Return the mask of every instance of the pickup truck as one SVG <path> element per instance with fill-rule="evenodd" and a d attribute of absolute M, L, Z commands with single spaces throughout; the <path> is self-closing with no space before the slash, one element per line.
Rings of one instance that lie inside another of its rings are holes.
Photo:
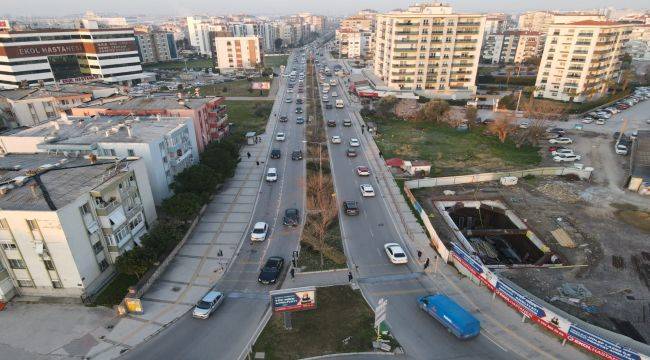
<path fill-rule="evenodd" d="M 478 335 L 480 331 L 480 322 L 470 313 L 460 306 L 450 298 L 442 294 L 434 294 L 421 297 L 418 300 L 419 307 L 424 311 L 437 320 L 444 326 L 454 335 L 461 340 L 469 339 Z"/>

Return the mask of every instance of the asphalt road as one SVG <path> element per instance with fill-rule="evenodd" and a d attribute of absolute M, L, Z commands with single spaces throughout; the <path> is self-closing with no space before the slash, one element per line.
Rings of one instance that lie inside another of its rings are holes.
<path fill-rule="evenodd" d="M 422 265 L 418 263 L 414 254 L 409 254 L 409 263 L 404 265 L 394 265 L 389 262 L 383 247 L 387 242 L 398 242 L 409 253 L 402 236 L 396 229 L 395 222 L 400 221 L 392 216 L 374 174 L 369 177 L 359 177 L 355 171 L 356 166 L 367 165 L 374 161 L 371 155 L 366 153 L 364 136 L 354 114 L 342 78 L 337 78 L 338 84 L 330 90 L 330 102 L 338 98 L 331 98 L 331 92 L 336 91 L 345 104 L 344 109 L 323 109 L 325 120 L 336 120 L 337 127 L 327 127 L 328 139 L 333 135 L 339 135 L 343 140 L 341 144 L 328 143 L 338 203 L 352 199 L 359 203 L 361 213 L 357 216 L 340 215 L 345 249 L 350 267 L 356 269 L 357 279 L 365 299 L 374 307 L 380 298 L 388 299 L 388 322 L 396 338 L 405 349 L 409 357 L 416 359 L 514 359 L 520 358 L 511 352 L 506 352 L 503 347 L 485 333 L 470 341 L 460 342 L 435 320 L 422 312 L 416 305 L 417 297 L 436 291 L 436 284 L 422 273 Z M 362 140 L 357 158 L 346 157 L 349 139 L 354 137 Z M 372 184 L 377 197 L 361 197 L 360 184 Z M 353 127 L 342 127 L 345 118 L 352 119 Z M 333 60 L 327 59 L 331 68 L 334 64 Z M 384 166 L 376 162 L 374 166 Z"/>
<path fill-rule="evenodd" d="M 274 106 L 273 121 L 275 116 L 288 115 L 289 121 L 284 123 L 277 121 L 272 132 L 264 135 L 275 137 L 275 132 L 285 132 L 286 138 L 285 142 L 272 141 L 270 149 L 281 149 L 281 159 L 267 159 L 262 165 L 265 170 L 270 167 L 277 168 L 279 180 L 274 183 L 262 183 L 252 219 L 245 237 L 241 242 L 240 249 L 232 265 L 215 287 L 226 293 L 227 297 L 219 309 L 208 320 L 198 320 L 191 317 L 191 313 L 187 313 L 179 320 L 149 341 L 127 352 L 123 358 L 131 359 L 239 359 L 251 347 L 250 340 L 264 323 L 263 319 L 269 308 L 269 298 L 268 291 L 277 288 L 280 284 L 272 286 L 259 284 L 257 280 L 259 270 L 269 256 L 282 256 L 285 260 L 283 279 L 290 264 L 292 252 L 298 248 L 301 226 L 290 228 L 283 226 L 282 219 L 286 208 L 294 207 L 300 209 L 303 221 L 305 172 L 305 161 L 291 161 L 291 151 L 304 148 L 304 125 L 295 124 L 295 108 L 302 105 L 297 105 L 295 100 L 297 95 L 304 94 L 287 93 L 286 79 L 282 78 Z M 248 237 L 253 224 L 259 221 L 266 222 L 270 227 L 270 233 L 266 241 L 252 244 Z M 295 51 L 289 60 L 289 64 L 297 60 Z M 287 97 L 293 98 L 291 103 L 284 102 Z"/>

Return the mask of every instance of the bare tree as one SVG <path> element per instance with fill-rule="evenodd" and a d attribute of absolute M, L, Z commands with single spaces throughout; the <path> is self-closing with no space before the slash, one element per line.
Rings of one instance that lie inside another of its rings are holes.
<path fill-rule="evenodd" d="M 515 121 L 515 117 L 513 113 L 507 112 L 501 112 L 496 115 L 495 121 L 488 126 L 488 131 L 493 134 L 497 135 L 502 144 L 507 138 L 516 128 Z"/>
<path fill-rule="evenodd" d="M 522 132 L 516 141 L 518 147 L 523 145 L 527 143 L 533 146 L 537 146 L 544 137 L 545 132 L 546 128 L 545 120 L 541 119 L 536 119 L 529 125 L 527 129 Z"/>
<path fill-rule="evenodd" d="M 418 113 L 415 118 L 418 121 L 432 121 L 439 122 L 444 120 L 450 109 L 449 104 L 444 100 L 435 99 L 430 101 L 426 103 Z"/>
<path fill-rule="evenodd" d="M 307 181 L 307 206 L 308 210 L 314 218 L 309 225 L 308 234 L 313 236 L 313 238 L 318 240 L 317 247 L 320 253 L 322 267 L 324 264 L 325 236 L 329 228 L 337 218 L 337 214 L 338 208 L 333 193 L 333 181 L 330 175 L 319 174 L 311 177 Z"/>

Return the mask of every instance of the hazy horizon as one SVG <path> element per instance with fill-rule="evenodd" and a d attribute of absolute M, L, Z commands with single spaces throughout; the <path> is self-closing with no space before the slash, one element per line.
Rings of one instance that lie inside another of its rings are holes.
<path fill-rule="evenodd" d="M 275 15 L 285 15 L 301 12 L 309 12 L 322 15 L 345 15 L 354 13 L 362 9 L 368 8 L 380 11 L 385 11 L 397 8 L 404 8 L 411 4 L 424 1 L 408 0 L 334 0 L 326 1 L 304 0 L 300 1 L 284 0 L 241 0 L 234 2 L 198 0 L 128 0 L 114 0 L 110 2 L 95 0 L 87 0 L 80 4 L 78 0 L 29 0 L 25 1 L 15 0 L 4 0 L 0 12 L 1 16 L 24 17 L 22 16 L 53 17 L 70 16 L 83 13 L 88 10 L 98 13 L 108 13 L 125 16 L 137 15 L 164 16 L 182 16 L 196 14 L 223 15 L 228 14 Z M 515 13 L 532 10 L 576 10 L 612 7 L 618 9 L 649 10 L 647 1 L 636 0 L 604 1 L 588 1 L 582 0 L 571 2 L 552 0 L 541 3 L 534 1 L 524 2 L 512 0 L 489 2 L 473 0 L 447 2 L 460 12 L 498 12 Z"/>

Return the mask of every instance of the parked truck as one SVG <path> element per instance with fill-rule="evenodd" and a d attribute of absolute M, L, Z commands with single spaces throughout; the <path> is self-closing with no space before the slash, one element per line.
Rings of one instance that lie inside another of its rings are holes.
<path fill-rule="evenodd" d="M 480 321 L 450 298 L 442 294 L 432 294 L 418 298 L 419 307 L 437 320 L 458 338 L 464 340 L 477 336 L 480 331 Z"/>

